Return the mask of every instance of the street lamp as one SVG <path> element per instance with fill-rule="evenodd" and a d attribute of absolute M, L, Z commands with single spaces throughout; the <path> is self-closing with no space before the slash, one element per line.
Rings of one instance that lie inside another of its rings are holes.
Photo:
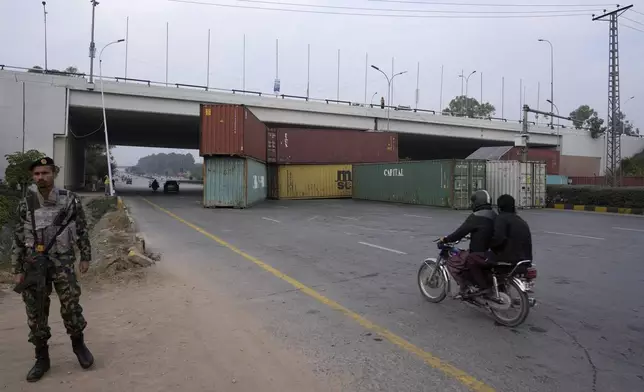
<path fill-rule="evenodd" d="M 390 105 L 391 107 L 390 101 L 391 83 L 396 76 L 401 75 L 407 73 L 407 71 L 404 71 L 394 74 L 390 79 L 386 73 L 374 65 L 371 65 L 371 69 L 372 68 L 378 71 L 383 74 L 386 79 L 388 84 L 387 103 L 387 129 L 389 132 L 390 126 Z"/>
<path fill-rule="evenodd" d="M 379 92 L 374 92 L 374 95 L 373 93 L 370 103 L 372 107 L 373 104 L 373 100 L 378 93 Z"/>
<path fill-rule="evenodd" d="M 554 52 L 552 43 L 548 40 L 544 39 L 538 39 L 539 42 L 546 42 L 550 45 L 551 53 L 551 96 L 549 101 L 551 104 L 551 113 L 553 113 L 554 102 Z M 554 120 L 551 115 L 551 129 L 555 129 L 553 124 Z"/>
<path fill-rule="evenodd" d="M 474 70 L 466 77 L 462 74 L 458 76 L 461 78 L 464 78 L 466 82 L 465 95 L 465 109 L 467 115 L 468 103 L 467 99 L 468 97 L 468 88 L 469 78 L 478 71 Z"/>
<path fill-rule="evenodd" d="M 113 187 L 111 165 L 111 160 L 109 147 L 108 134 L 105 103 L 104 98 L 104 91 L 102 71 L 102 55 L 104 50 L 111 45 L 123 42 L 126 40 L 124 39 L 119 39 L 119 40 L 110 42 L 103 47 L 99 55 L 99 74 L 101 82 L 101 98 L 102 102 L 103 122 L 105 138 L 106 152 L 109 186 L 110 192 L 110 196 L 114 196 L 114 191 Z"/>
<path fill-rule="evenodd" d="M 621 126 L 621 133 L 623 136 L 624 132 L 624 122 L 622 118 L 620 118 Z M 624 103 L 624 105 L 630 101 L 635 98 L 635 96 L 631 96 L 631 97 L 627 99 Z M 620 117 L 622 117 L 622 114 L 620 110 Z"/>

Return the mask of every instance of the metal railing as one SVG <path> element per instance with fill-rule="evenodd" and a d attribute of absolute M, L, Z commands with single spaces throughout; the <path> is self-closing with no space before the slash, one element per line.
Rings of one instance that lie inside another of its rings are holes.
<path fill-rule="evenodd" d="M 428 109 L 404 107 L 400 106 L 385 106 L 383 107 L 379 104 L 369 104 L 344 100 L 320 98 L 314 98 L 305 96 L 286 94 L 265 93 L 257 91 L 234 89 L 226 89 L 200 85 L 180 83 L 171 83 L 160 82 L 144 79 L 109 76 L 103 76 L 103 79 L 114 81 L 118 83 L 133 83 L 147 85 L 149 88 L 153 86 L 198 89 L 206 91 L 210 91 L 225 92 L 235 94 L 249 94 L 267 98 L 303 100 L 307 102 L 314 102 L 330 104 L 337 104 L 348 105 L 354 107 L 392 109 L 395 111 L 402 111 L 422 114 L 426 114 L 451 117 L 464 117 L 481 120 L 518 123 L 523 121 L 496 117 L 468 117 L 464 115 L 454 115 L 450 113 Z M 63 71 L 56 71 L 40 69 L 35 71 L 31 68 L 20 67 L 0 64 L 0 70 L 15 70 L 55 76 L 61 76 L 76 77 L 85 79 L 87 75 L 83 73 L 71 73 Z M 567 126 L 554 124 L 557 126 L 565 129 Z M 535 121 L 529 123 L 535 125 Z"/>

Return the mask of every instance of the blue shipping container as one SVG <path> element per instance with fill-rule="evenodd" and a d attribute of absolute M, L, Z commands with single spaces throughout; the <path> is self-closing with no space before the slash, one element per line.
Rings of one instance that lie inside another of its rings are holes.
<path fill-rule="evenodd" d="M 567 185 L 568 183 L 568 177 L 563 175 L 547 175 L 546 178 L 546 185 Z"/>
<path fill-rule="evenodd" d="M 203 207 L 224 207 L 245 208 L 264 200 L 267 196 L 267 169 L 265 164 L 249 158 L 244 158 L 221 156 L 204 157 L 204 174 Z"/>

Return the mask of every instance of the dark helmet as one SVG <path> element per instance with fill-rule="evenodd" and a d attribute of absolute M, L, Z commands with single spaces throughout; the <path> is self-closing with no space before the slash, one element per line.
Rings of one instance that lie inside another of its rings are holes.
<path fill-rule="evenodd" d="M 514 213 L 516 212 L 515 200 L 511 195 L 507 194 L 502 194 L 497 200 L 497 204 L 499 211 L 503 212 L 507 212 Z"/>
<path fill-rule="evenodd" d="M 478 190 L 471 196 L 472 208 L 474 212 L 480 209 L 485 206 L 489 206 L 491 208 L 492 203 L 491 198 L 489 194 L 486 190 Z"/>

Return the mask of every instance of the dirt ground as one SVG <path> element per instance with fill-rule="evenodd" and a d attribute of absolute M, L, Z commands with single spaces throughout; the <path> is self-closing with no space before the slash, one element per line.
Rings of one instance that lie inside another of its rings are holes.
<path fill-rule="evenodd" d="M 73 389 L 92 391 L 186 391 L 321 391 L 332 389 L 318 385 L 304 359 L 279 347 L 270 337 L 263 334 L 253 318 L 240 312 L 230 300 L 206 289 L 197 288 L 160 266 L 150 267 L 142 279 L 99 286 L 87 285 L 81 298 L 87 320 L 86 341 L 96 359 L 94 367 L 86 371 L 81 369 L 74 355 L 59 314 L 58 298 L 53 294 L 50 321 L 53 336 L 50 341 L 51 369 L 39 383 L 31 384 L 24 380 L 26 373 L 33 364 L 33 347 L 27 340 L 26 318 L 21 298 L 13 292 L 0 292 L 0 390 L 12 391 L 60 391 Z"/>

